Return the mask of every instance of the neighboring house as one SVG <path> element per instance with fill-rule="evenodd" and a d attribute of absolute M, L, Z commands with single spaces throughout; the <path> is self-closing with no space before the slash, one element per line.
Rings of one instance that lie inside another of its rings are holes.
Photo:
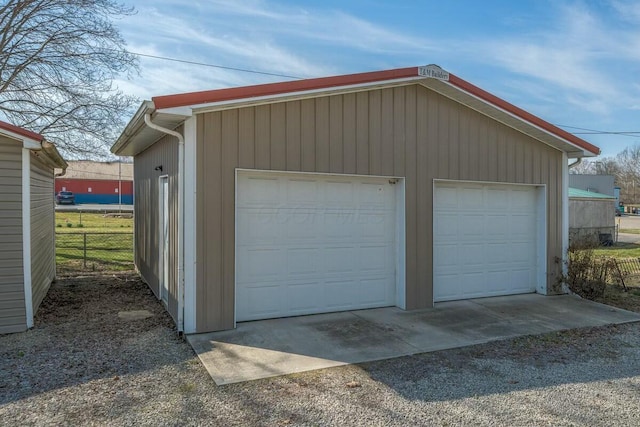
<path fill-rule="evenodd" d="M 63 172 L 67 165 L 53 145 L 37 134 L 0 121 L 0 334 L 23 331 L 33 326 L 33 318 L 51 283 L 55 279 L 54 210 L 53 194 L 54 190 L 54 168 L 61 168 Z"/>
<path fill-rule="evenodd" d="M 56 177 L 55 192 L 70 191 L 74 193 L 76 204 L 92 203 L 97 204 L 133 204 L 133 167 L 132 163 L 112 162 L 99 162 L 84 160 L 80 161 L 69 161 L 69 166 L 64 177 Z"/>
<path fill-rule="evenodd" d="M 569 174 L 569 187 L 585 191 L 603 194 L 614 197 L 615 195 L 614 191 L 615 187 L 614 185 L 615 177 L 612 175 L 579 174 L 578 174 Z"/>
<path fill-rule="evenodd" d="M 572 240 L 579 239 L 587 239 L 594 242 L 599 242 L 605 244 L 611 244 L 615 237 L 615 197 L 611 195 L 569 187 L 569 222 L 570 236 Z"/>
<path fill-rule="evenodd" d="M 554 293 L 568 242 L 568 159 L 597 155 L 600 149 L 435 66 L 427 66 L 156 97 L 143 103 L 111 150 L 118 155 L 134 157 L 136 265 L 145 281 L 168 308 L 180 330 L 190 333 L 230 329 L 239 321 L 388 306 L 410 310 L 428 307 L 439 301 L 534 292 Z"/>

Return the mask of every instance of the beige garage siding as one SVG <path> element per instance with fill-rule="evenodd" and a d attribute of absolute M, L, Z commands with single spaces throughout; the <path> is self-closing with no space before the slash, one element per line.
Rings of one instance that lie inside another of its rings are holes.
<path fill-rule="evenodd" d="M 31 153 L 31 257 L 33 312 L 35 314 L 40 304 L 46 295 L 51 283 L 55 277 L 55 273 L 54 222 L 54 183 L 53 170 L 42 163 L 35 155 Z"/>
<path fill-rule="evenodd" d="M 135 157 L 134 164 L 134 180 L 135 186 L 134 193 L 135 249 L 136 247 L 135 260 L 136 266 L 144 279 L 155 294 L 159 296 L 159 280 L 158 273 L 160 236 L 159 231 L 159 176 L 164 175 L 169 175 L 170 235 L 170 243 L 169 253 L 170 259 L 168 309 L 173 318 L 177 320 L 177 300 L 176 296 L 177 270 L 177 203 L 178 143 L 175 137 L 166 136 L 146 150 Z M 162 165 L 162 171 L 154 169 Z"/>
<path fill-rule="evenodd" d="M 399 176 L 406 177 L 406 267 L 407 309 L 429 307 L 432 303 L 432 217 L 433 179 L 441 179 L 546 184 L 548 227 L 548 284 L 555 282 L 559 266 L 553 260 L 561 255 L 561 214 L 562 153 L 419 85 L 400 87 L 230 110 L 199 115 L 197 123 L 197 183 L 198 187 L 197 226 L 197 331 L 204 331 L 233 328 L 234 318 L 234 231 L 235 199 L 234 180 L 236 167 L 272 170 Z"/>
<path fill-rule="evenodd" d="M 22 144 L 16 141 L 0 137 L 0 197 L 2 201 L 0 205 L 0 334 L 22 331 L 26 330 L 26 317 L 24 291 L 22 232 Z"/>

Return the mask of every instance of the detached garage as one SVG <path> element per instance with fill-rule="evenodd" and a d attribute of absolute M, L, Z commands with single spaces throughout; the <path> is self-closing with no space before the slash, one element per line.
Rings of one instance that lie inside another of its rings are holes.
<path fill-rule="evenodd" d="M 55 277 L 54 178 L 54 168 L 66 169 L 67 165 L 58 152 L 53 144 L 49 143 L 39 134 L 0 121 L 0 334 L 24 331 L 33 326 L 33 317 Z"/>
<path fill-rule="evenodd" d="M 556 284 L 568 238 L 568 159 L 597 155 L 600 149 L 498 98 L 436 66 L 428 66 L 157 97 L 143 103 L 111 150 L 117 155 L 134 156 L 136 265 L 141 275 L 166 306 L 181 330 L 190 333 L 230 329 L 240 321 L 389 306 L 411 309 L 431 307 L 433 302 L 531 292 L 550 294 L 558 291 Z"/>

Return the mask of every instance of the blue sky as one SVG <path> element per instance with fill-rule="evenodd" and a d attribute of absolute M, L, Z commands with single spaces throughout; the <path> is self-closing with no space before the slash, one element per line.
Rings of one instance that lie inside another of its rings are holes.
<path fill-rule="evenodd" d="M 139 13 L 117 22 L 129 48 L 133 52 L 307 78 L 430 64 L 434 63 L 466 80 L 555 124 L 607 131 L 640 131 L 640 2 L 624 0 L 578 1 L 473 1 L 403 1 L 363 0 L 341 1 L 229 0 L 139 0 L 128 4 L 135 6 Z M 141 57 L 141 75 L 117 82 L 121 89 L 142 99 L 159 95 L 286 80 L 281 78 Z M 633 137 L 613 135 L 578 135 L 601 147 L 604 156 L 612 156 L 626 147 L 640 143 L 640 133 Z"/>

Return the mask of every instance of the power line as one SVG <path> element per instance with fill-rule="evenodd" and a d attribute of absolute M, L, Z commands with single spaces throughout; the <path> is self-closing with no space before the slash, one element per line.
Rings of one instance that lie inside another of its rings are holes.
<path fill-rule="evenodd" d="M 137 52 L 127 51 L 130 54 L 138 56 L 169 61 L 188 64 L 192 65 L 196 65 L 241 72 L 264 75 L 271 76 L 288 78 L 297 79 L 302 79 L 302 77 L 283 74 L 266 72 L 234 67 L 211 64 L 172 58 L 156 55 L 145 54 Z"/>
<path fill-rule="evenodd" d="M 598 135 L 596 134 L 605 135 L 614 135 L 634 137 L 640 137 L 640 131 L 609 131 L 597 130 L 585 128 L 566 125 L 558 125 L 556 126 L 572 129 L 581 130 L 586 132 L 572 132 L 577 135 L 582 134 L 589 135 Z"/>
<path fill-rule="evenodd" d="M 266 72 L 222 65 L 205 63 L 194 61 L 184 60 L 157 55 L 145 54 L 137 52 L 127 51 L 129 53 L 136 56 L 162 60 L 193 65 L 203 66 L 227 70 L 249 73 L 270 76 L 297 79 L 303 79 L 303 77 L 277 73 Z M 585 132 L 571 132 L 576 135 L 613 135 L 633 137 L 640 137 L 640 131 L 609 131 L 597 130 L 560 124 L 556 126 L 571 129 L 581 130 Z"/>

